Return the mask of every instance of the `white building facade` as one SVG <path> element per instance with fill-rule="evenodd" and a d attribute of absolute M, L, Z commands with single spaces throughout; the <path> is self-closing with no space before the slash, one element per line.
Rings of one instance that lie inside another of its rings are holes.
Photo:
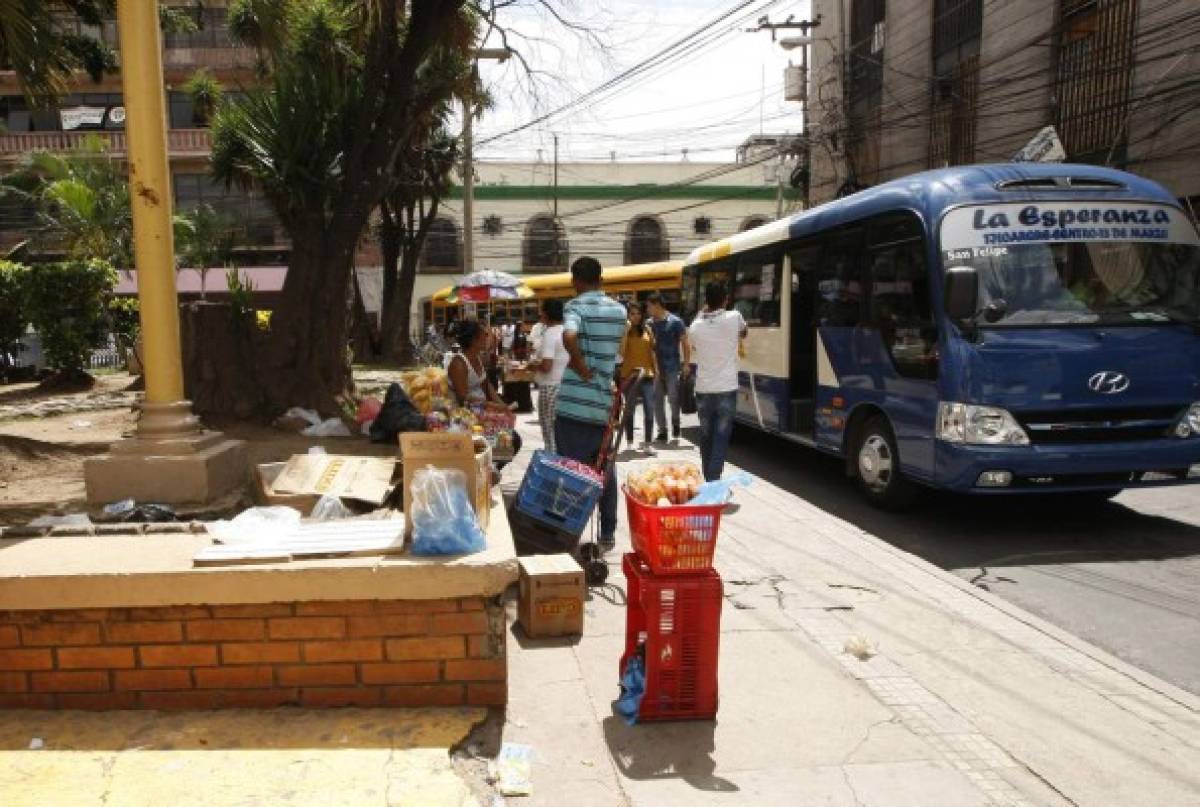
<path fill-rule="evenodd" d="M 598 259 L 605 267 L 685 258 L 694 247 L 767 222 L 793 211 L 797 203 L 790 189 L 781 192 L 770 169 L 772 160 L 750 159 L 741 163 L 655 162 L 620 163 L 616 162 L 560 163 L 557 167 L 547 162 L 477 162 L 473 220 L 474 270 L 493 269 L 521 275 L 566 271 L 574 259 L 587 254 Z M 440 206 L 437 223 L 427 242 L 414 293 L 414 310 L 423 298 L 454 282 L 464 271 L 463 204 L 460 184 Z"/>

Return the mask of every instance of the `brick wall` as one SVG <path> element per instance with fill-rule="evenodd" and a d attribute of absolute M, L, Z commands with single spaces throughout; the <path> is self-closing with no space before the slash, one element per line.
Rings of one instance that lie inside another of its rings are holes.
<path fill-rule="evenodd" d="M 81 709 L 216 709 L 298 705 L 308 707 L 366 706 L 501 705 L 506 702 L 505 614 L 497 601 L 478 597 L 429 601 L 377 600 L 49 611 L 0 611 L 0 708 Z"/>

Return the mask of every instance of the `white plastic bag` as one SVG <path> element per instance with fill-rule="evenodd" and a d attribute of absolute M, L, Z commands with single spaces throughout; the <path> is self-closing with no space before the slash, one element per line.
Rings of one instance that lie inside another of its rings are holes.
<path fill-rule="evenodd" d="M 230 520 L 212 521 L 207 528 L 209 533 L 219 542 L 225 544 L 247 544 L 274 543 L 289 537 L 299 529 L 301 518 L 300 512 L 293 508 L 284 506 L 252 507 Z"/>
<path fill-rule="evenodd" d="M 414 474 L 411 493 L 411 512 L 406 514 L 413 522 L 413 542 L 412 551 L 414 555 L 453 555 L 474 553 L 485 549 L 486 541 L 467 493 L 466 476 L 461 470 L 441 469 L 427 466 Z"/>
<path fill-rule="evenodd" d="M 342 420 L 338 418 L 331 418 L 306 428 L 301 431 L 301 435 L 312 437 L 348 437 L 352 436 L 351 432 Z"/>
<path fill-rule="evenodd" d="M 353 512 L 343 504 L 340 498 L 326 494 L 322 496 L 314 506 L 310 514 L 310 518 L 319 521 L 347 519 L 354 516 Z"/>
<path fill-rule="evenodd" d="M 314 410 L 297 407 L 291 407 L 285 413 L 283 417 L 288 419 L 295 418 L 301 419 L 307 421 L 312 427 L 321 423 L 320 415 Z"/>

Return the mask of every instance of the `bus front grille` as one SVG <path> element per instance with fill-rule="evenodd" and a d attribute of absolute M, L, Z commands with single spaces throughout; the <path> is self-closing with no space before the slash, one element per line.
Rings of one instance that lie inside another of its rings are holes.
<path fill-rule="evenodd" d="M 1123 442 L 1154 440 L 1169 437 L 1172 429 L 1186 408 L 1186 404 L 1130 408 L 1067 410 L 1048 412 L 1030 412 L 1016 413 L 1017 418 L 1034 445 L 1054 445 Z"/>

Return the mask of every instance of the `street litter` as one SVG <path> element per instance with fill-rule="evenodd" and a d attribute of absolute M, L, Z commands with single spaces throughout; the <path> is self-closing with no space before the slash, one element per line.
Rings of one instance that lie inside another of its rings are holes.
<path fill-rule="evenodd" d="M 505 796 L 528 796 L 532 794 L 531 770 L 533 749 L 530 745 L 514 743 L 504 743 L 497 758 L 490 765 L 492 778 L 494 779 L 501 794 Z"/>
<path fill-rule="evenodd" d="M 274 427 L 284 430 L 295 432 L 321 423 L 321 419 L 318 413 L 314 410 L 297 407 L 292 407 L 274 421 Z"/>
<path fill-rule="evenodd" d="M 879 652 L 876 650 L 867 638 L 860 636 L 853 636 L 846 640 L 843 650 L 861 661 L 866 661 Z"/>
<path fill-rule="evenodd" d="M 310 519 L 324 521 L 351 518 L 356 514 L 343 504 L 339 498 L 326 494 L 320 498 L 310 513 Z"/>
<path fill-rule="evenodd" d="M 134 499 L 126 499 L 105 506 L 100 517 L 101 521 L 121 523 L 152 523 L 175 522 L 179 520 L 174 508 L 169 505 L 149 503 L 139 505 Z"/>
<path fill-rule="evenodd" d="M 44 743 L 43 738 L 35 737 L 30 740 L 29 747 L 28 745 L 29 750 L 42 750 L 44 747 Z"/>
<path fill-rule="evenodd" d="M 301 431 L 302 435 L 310 437 L 349 437 L 353 436 L 351 432 L 344 422 L 339 418 L 331 418 L 308 427 Z"/>
<path fill-rule="evenodd" d="M 231 520 L 220 520 L 209 523 L 207 529 L 217 542 L 227 544 L 275 544 L 293 535 L 300 525 L 301 515 L 296 509 L 284 506 L 253 507 L 244 511 Z"/>
<path fill-rule="evenodd" d="M 71 430 L 79 430 L 91 428 L 94 424 L 90 421 L 84 420 L 76 420 L 71 422 L 70 427 Z"/>

